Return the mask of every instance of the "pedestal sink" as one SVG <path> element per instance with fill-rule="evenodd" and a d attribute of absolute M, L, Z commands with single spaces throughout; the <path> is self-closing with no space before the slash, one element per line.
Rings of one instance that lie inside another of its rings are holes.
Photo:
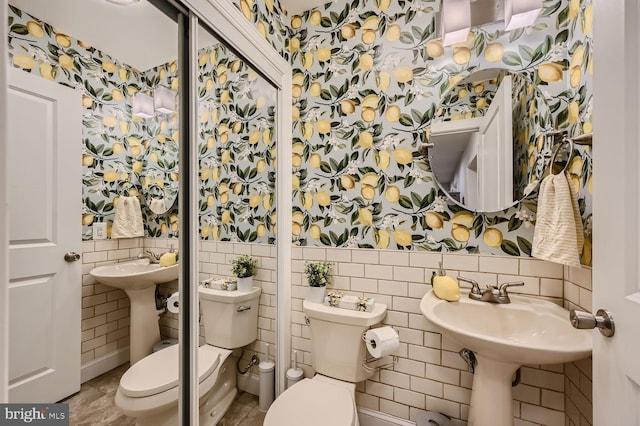
<path fill-rule="evenodd" d="M 155 288 L 157 284 L 172 281 L 178 278 L 179 268 L 178 264 L 167 267 L 162 267 L 157 264 L 150 264 L 147 259 L 101 266 L 90 271 L 90 275 L 103 284 L 124 290 L 130 299 L 130 361 L 131 365 L 151 353 L 153 347 L 160 339 L 160 334 L 155 302 Z"/>
<path fill-rule="evenodd" d="M 574 361 L 588 357 L 592 350 L 592 330 L 575 330 L 570 324 L 568 311 L 549 301 L 531 297 L 510 295 L 511 304 L 495 304 L 468 299 L 468 292 L 462 292 L 458 302 L 449 302 L 439 299 L 430 291 L 421 299 L 420 308 L 427 319 L 441 330 L 444 335 L 475 353 L 477 362 L 473 380 L 468 426 L 513 426 L 512 376 L 522 364 L 556 364 Z"/>

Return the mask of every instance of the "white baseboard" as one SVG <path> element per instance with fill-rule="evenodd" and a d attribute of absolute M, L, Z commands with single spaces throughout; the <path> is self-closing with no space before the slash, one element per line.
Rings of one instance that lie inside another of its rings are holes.
<path fill-rule="evenodd" d="M 415 426 L 417 425 L 413 422 L 384 413 L 366 408 L 358 408 L 358 417 L 360 426 Z"/>
<path fill-rule="evenodd" d="M 244 391 L 250 393 L 254 395 L 259 395 L 259 374 L 244 374 L 237 373 L 237 386 L 239 390 Z"/>
<path fill-rule="evenodd" d="M 130 350 L 128 345 L 127 347 L 121 348 L 113 352 L 107 354 L 99 358 L 82 365 L 81 368 L 81 383 L 84 383 L 121 365 L 129 361 Z"/>

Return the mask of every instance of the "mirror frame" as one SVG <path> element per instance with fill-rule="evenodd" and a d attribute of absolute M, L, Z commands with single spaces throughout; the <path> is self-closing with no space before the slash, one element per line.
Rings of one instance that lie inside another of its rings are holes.
<path fill-rule="evenodd" d="M 431 160 L 432 156 L 430 150 L 435 148 L 434 143 L 429 139 L 427 155 L 429 161 L 433 179 L 440 191 L 444 193 L 451 202 L 466 210 L 476 213 L 493 213 L 506 210 L 515 206 L 530 197 L 535 191 L 540 183 L 541 179 L 536 180 L 536 185 L 532 188 L 520 198 L 512 201 L 509 205 L 503 207 L 497 210 L 483 210 L 471 207 L 457 200 L 450 194 L 449 190 L 445 189 L 436 175 L 431 164 Z M 488 68 L 477 69 L 456 83 L 453 87 L 449 87 L 441 96 L 440 100 L 436 107 L 436 112 L 442 107 L 444 97 L 449 94 L 452 94 L 457 87 L 462 84 L 470 84 L 479 80 L 471 78 L 474 74 L 481 73 L 487 74 L 490 71 L 495 71 L 499 74 L 502 71 L 506 71 L 509 75 L 522 76 L 529 83 L 533 84 L 538 92 L 541 91 L 528 74 L 507 68 L 493 67 Z M 485 115 L 466 119 L 468 123 L 460 123 L 459 129 L 451 133 L 468 132 L 478 128 L 476 119 Z M 549 130 L 553 129 L 554 118 L 547 104 L 548 121 L 550 126 Z M 441 123 L 446 115 L 434 116 L 429 128 L 436 122 Z M 536 163 L 532 169 L 534 172 L 538 167 L 537 165 L 538 159 L 542 155 L 542 150 L 537 150 Z M 536 132 L 535 141 L 541 136 L 545 136 L 548 132 L 543 129 L 539 132 Z M 512 134 L 512 145 L 517 135 Z M 488 80 L 486 76 L 480 76 L 480 79 Z M 512 162 L 516 160 L 512 155 Z M 485 109 L 489 109 L 489 103 Z M 516 165 L 512 164 L 512 169 Z M 531 184 L 530 182 L 525 189 Z"/>
<path fill-rule="evenodd" d="M 198 150 L 192 146 L 198 139 L 199 131 L 197 84 L 198 62 L 198 30 L 200 26 L 206 27 L 221 41 L 225 43 L 268 80 L 277 91 L 275 140 L 285 142 L 277 144 L 276 207 L 277 211 L 276 260 L 277 297 L 276 304 L 276 344 L 277 355 L 276 396 L 284 390 L 285 382 L 284 377 L 289 361 L 289 334 L 291 262 L 291 220 L 292 198 L 285 196 L 292 183 L 291 168 L 291 152 L 292 122 L 291 86 L 292 72 L 289 64 L 242 14 L 230 0 L 149 0 L 158 7 L 178 10 L 179 38 L 178 62 L 183 70 L 179 93 L 180 127 L 180 140 L 192 142 L 180 144 L 179 162 L 181 171 L 179 205 L 181 217 L 179 228 L 181 261 L 179 280 L 180 303 L 179 328 L 180 357 L 179 362 L 179 416 L 185 425 L 199 418 L 198 370 L 189 366 L 196 365 L 199 339 L 198 278 L 200 236 L 199 231 L 199 177 Z"/>

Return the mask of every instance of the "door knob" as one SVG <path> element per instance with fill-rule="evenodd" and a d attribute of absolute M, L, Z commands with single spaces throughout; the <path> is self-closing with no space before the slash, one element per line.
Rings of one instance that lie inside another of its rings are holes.
<path fill-rule="evenodd" d="M 595 316 L 590 313 L 572 309 L 570 312 L 570 320 L 573 327 L 579 329 L 592 329 L 597 327 L 604 337 L 612 337 L 615 332 L 615 326 L 614 321 L 610 312 L 604 309 L 600 309 L 597 311 Z"/>
<path fill-rule="evenodd" d="M 78 260 L 81 258 L 80 254 L 79 254 L 75 252 L 69 252 L 64 255 L 64 260 L 67 262 L 73 262 Z"/>

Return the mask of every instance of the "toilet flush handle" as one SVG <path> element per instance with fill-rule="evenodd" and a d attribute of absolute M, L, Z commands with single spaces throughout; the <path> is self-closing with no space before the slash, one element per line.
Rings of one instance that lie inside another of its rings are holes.
<path fill-rule="evenodd" d="M 251 309 L 251 307 L 249 306 L 242 305 L 237 308 L 237 312 L 243 312 Z"/>

